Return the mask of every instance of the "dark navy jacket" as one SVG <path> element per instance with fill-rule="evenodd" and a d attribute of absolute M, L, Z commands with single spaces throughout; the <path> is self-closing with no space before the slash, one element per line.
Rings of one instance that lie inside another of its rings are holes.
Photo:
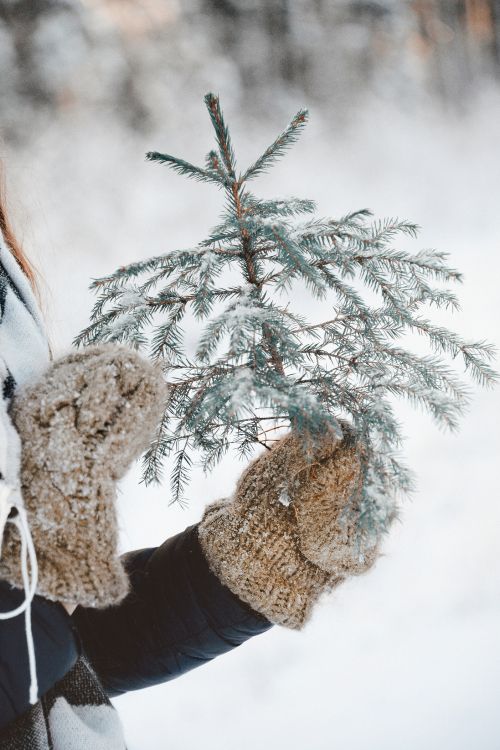
<path fill-rule="evenodd" d="M 123 560 L 131 581 L 131 592 L 119 605 L 103 610 L 80 607 L 70 616 L 61 604 L 36 596 L 31 610 L 40 696 L 54 686 L 73 666 L 81 653 L 85 653 L 98 675 L 107 694 L 111 697 L 170 680 L 241 644 L 249 638 L 270 628 L 271 623 L 240 600 L 211 572 L 199 544 L 196 526 L 192 526 L 155 548 L 143 549 L 124 555 Z M 24 627 L 24 614 L 0 623 L 0 730 L 28 709 L 29 670 Z M 5 611 L 18 605 L 24 597 L 22 593 L 0 580 L 0 608 Z"/>

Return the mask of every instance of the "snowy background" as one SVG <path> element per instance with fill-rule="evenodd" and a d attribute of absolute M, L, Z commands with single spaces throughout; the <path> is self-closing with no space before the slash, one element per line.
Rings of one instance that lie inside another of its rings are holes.
<path fill-rule="evenodd" d="M 88 290 L 89 280 L 132 260 L 197 243 L 216 222 L 223 197 L 215 190 L 143 161 L 146 150 L 163 150 L 199 163 L 212 145 L 212 133 L 202 96 L 209 90 L 219 93 L 241 167 L 262 151 L 302 105 L 310 108 L 310 124 L 289 155 L 254 186 L 262 197 L 293 195 L 315 199 L 321 215 L 338 216 L 350 210 L 369 206 L 378 217 L 398 215 L 422 226 L 419 239 L 406 244 L 415 250 L 430 246 L 451 252 L 450 261 L 465 274 L 461 312 L 438 320 L 467 336 L 500 343 L 498 301 L 500 274 L 500 112 L 498 3 L 488 0 L 457 2 L 307 2 L 303 0 L 144 0 L 30 1 L 0 0 L 1 153 L 17 229 L 42 275 L 46 313 L 56 354 L 67 350 L 75 334 L 86 324 L 93 299 Z M 498 477 L 500 389 L 487 391 L 476 389 L 470 411 L 456 436 L 440 432 L 427 417 L 401 405 L 399 412 L 406 425 L 408 460 L 418 475 L 419 489 L 385 544 L 385 555 L 370 574 L 346 584 L 320 606 L 304 633 L 277 628 L 179 680 L 117 699 L 130 750 L 195 749 L 352 750 L 498 750 L 500 746 L 500 564 L 500 510 Z M 123 482 L 120 503 L 123 550 L 154 545 L 199 519 L 206 502 L 229 494 L 243 465 L 229 458 L 208 477 L 195 476 L 188 510 L 169 506 L 169 488 L 143 489 L 137 466 Z"/>

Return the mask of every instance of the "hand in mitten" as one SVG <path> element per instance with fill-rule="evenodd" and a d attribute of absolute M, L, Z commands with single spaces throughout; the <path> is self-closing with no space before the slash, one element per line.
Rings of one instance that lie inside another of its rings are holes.
<path fill-rule="evenodd" d="M 372 566 L 377 556 L 379 539 L 369 543 L 357 534 L 356 523 L 359 515 L 362 484 L 361 449 L 348 425 L 343 425 L 345 437 L 341 440 L 332 435 L 325 436 L 312 452 L 298 435 L 290 433 L 251 463 L 242 474 L 232 498 L 216 502 L 208 507 L 199 526 L 200 543 L 213 571 L 225 585 L 243 601 L 275 623 L 298 629 L 306 622 L 316 601 L 323 591 L 332 589 L 348 576 L 362 573 Z"/>
<path fill-rule="evenodd" d="M 117 603 L 127 595 L 129 583 L 117 553 L 116 483 L 124 474 L 131 463 L 145 448 L 162 412 L 166 386 L 160 370 L 129 349 L 112 345 L 101 345 L 70 354 L 53 363 L 40 381 L 29 386 L 15 397 L 10 414 L 22 439 L 21 476 L 22 492 L 38 562 L 38 594 L 68 604 L 102 607 Z M 0 577 L 19 587 L 23 586 L 19 562 L 19 537 L 16 529 L 7 524 L 0 563 Z"/>

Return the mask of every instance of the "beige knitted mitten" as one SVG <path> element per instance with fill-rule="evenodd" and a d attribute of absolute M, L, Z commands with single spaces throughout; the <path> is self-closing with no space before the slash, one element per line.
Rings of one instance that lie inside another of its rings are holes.
<path fill-rule="evenodd" d="M 16 394 L 11 413 L 22 442 L 21 470 L 22 492 L 38 562 L 38 594 L 69 604 L 103 607 L 118 603 L 128 592 L 129 582 L 117 553 L 118 531 L 116 508 L 116 481 L 122 477 L 131 463 L 145 448 L 162 413 L 166 394 L 166 385 L 160 370 L 131 350 L 107 343 L 70 354 L 52 364 L 41 380 Z M 19 534 L 12 525 L 7 523 L 0 562 L 0 577 L 22 588 Z"/>
<path fill-rule="evenodd" d="M 199 540 L 212 570 L 233 593 L 271 621 L 291 628 L 300 629 L 306 622 L 316 601 L 323 591 L 332 589 L 348 576 L 362 573 L 372 566 L 377 556 L 378 544 L 356 541 L 355 527 L 361 489 L 361 468 L 360 449 L 346 424 L 342 441 L 332 436 L 325 437 L 313 453 L 311 462 L 303 442 L 291 432 L 249 465 L 238 482 L 233 498 L 216 502 L 208 507 L 199 526 Z M 351 502 L 355 513 L 341 514 Z"/>

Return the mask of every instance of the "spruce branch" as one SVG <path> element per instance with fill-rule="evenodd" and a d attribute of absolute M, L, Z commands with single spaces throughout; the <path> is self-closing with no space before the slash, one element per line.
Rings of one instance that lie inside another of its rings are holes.
<path fill-rule="evenodd" d="M 221 183 L 221 178 L 214 170 L 202 169 L 182 159 L 166 154 L 153 151 L 146 154 L 146 158 L 151 161 L 169 165 L 180 174 L 184 175 L 199 181 Z"/>
<path fill-rule="evenodd" d="M 236 180 L 235 170 L 236 166 L 235 157 L 228 129 L 225 124 L 218 97 L 211 93 L 207 93 L 204 99 L 216 134 L 216 138 L 218 143 L 220 156 L 230 180 L 231 181 Z"/>
<path fill-rule="evenodd" d="M 241 184 L 258 175 L 266 171 L 277 159 L 285 154 L 286 150 L 296 142 L 307 122 L 309 114 L 307 109 L 301 109 L 296 114 L 288 126 L 268 148 L 264 152 L 244 173 L 237 181 Z"/>
<path fill-rule="evenodd" d="M 293 197 L 261 200 L 248 190 L 247 183 L 270 168 L 298 138 L 308 119 L 308 111 L 302 108 L 259 158 L 237 177 L 234 147 L 216 94 L 208 93 L 204 99 L 218 146 L 207 153 L 204 168 L 168 154 L 149 152 L 146 157 L 190 178 L 218 185 L 225 199 L 219 221 L 195 247 L 173 250 L 120 267 L 90 284 L 97 296 L 88 326 L 74 339 L 77 347 L 103 341 L 123 342 L 147 352 L 165 371 L 170 389 L 158 430 L 143 457 L 143 479 L 146 484 L 162 480 L 164 462 L 172 456 L 171 488 L 173 502 L 182 502 L 196 454 L 204 471 L 210 471 L 232 447 L 240 457 L 249 458 L 255 446 L 269 447 L 275 435 L 285 428 L 313 437 L 329 429 L 342 436 L 342 421 L 348 419 L 363 445 L 363 492 L 359 533 L 371 535 L 387 528 L 400 496 L 414 491 L 414 476 L 400 455 L 404 440 L 394 407 L 401 398 L 429 413 L 439 426 L 456 431 L 473 393 L 452 367 L 458 360 L 476 383 L 492 387 L 499 378 L 491 363 L 497 352 L 486 340 L 466 341 L 459 334 L 432 322 L 424 311 L 433 308 L 459 310 L 459 297 L 444 284 L 462 284 L 462 274 L 448 264 L 448 253 L 427 248 L 412 253 L 397 246 L 400 237 L 417 238 L 418 225 L 395 217 L 379 220 L 366 207 L 338 218 L 316 217 L 315 201 Z M 331 312 L 324 321 L 313 322 L 297 306 L 294 291 L 298 282 L 316 299 L 331 300 Z M 398 344 L 410 332 L 425 338 L 431 352 L 420 356 Z M 191 320 L 195 320 L 198 334 L 194 344 Z M 365 290 L 373 292 L 377 302 L 369 302 Z"/>

